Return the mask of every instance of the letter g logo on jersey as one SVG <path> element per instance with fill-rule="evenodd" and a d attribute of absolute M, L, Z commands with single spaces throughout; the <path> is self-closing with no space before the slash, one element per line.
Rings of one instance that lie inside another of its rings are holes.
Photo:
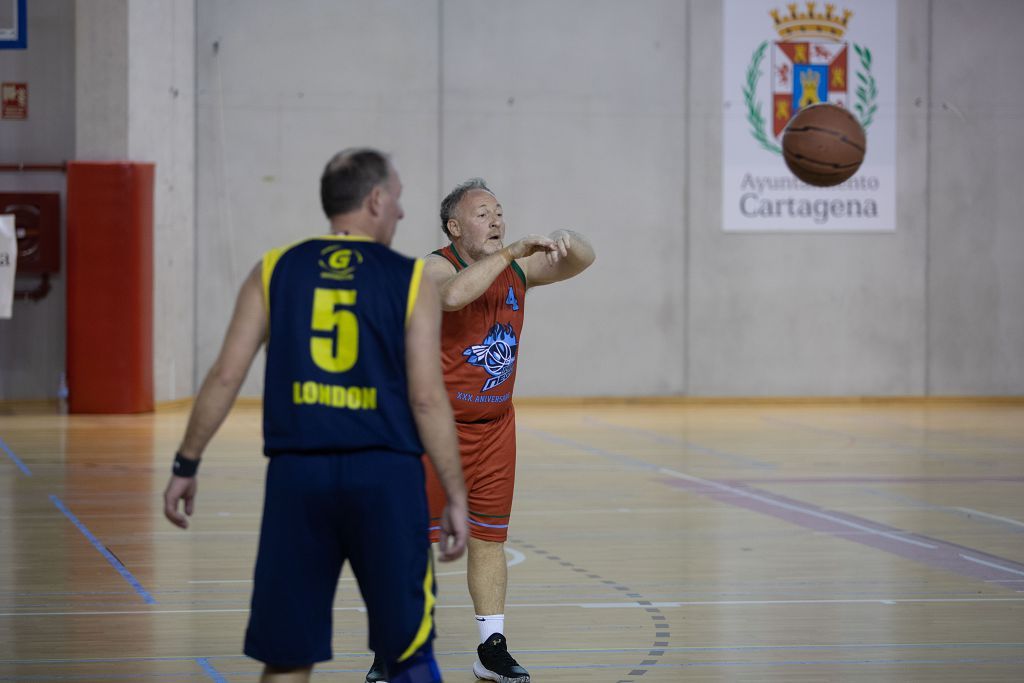
<path fill-rule="evenodd" d="M 511 375 L 515 366 L 517 341 L 516 336 L 511 324 L 507 325 L 496 323 L 492 328 L 481 344 L 471 346 L 463 351 L 463 355 L 467 357 L 467 362 L 475 366 L 484 368 L 491 377 L 483 384 L 482 391 L 487 391 L 505 382 Z"/>
<path fill-rule="evenodd" d="M 351 280 L 356 267 L 364 261 L 362 255 L 359 251 L 340 245 L 331 245 L 321 250 L 318 264 L 322 270 L 321 277 L 337 280 Z"/>

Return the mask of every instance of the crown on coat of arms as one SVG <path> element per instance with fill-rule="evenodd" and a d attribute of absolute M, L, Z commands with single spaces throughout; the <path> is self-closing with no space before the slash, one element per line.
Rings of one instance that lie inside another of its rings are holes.
<path fill-rule="evenodd" d="M 806 11 L 799 11 L 797 3 L 786 4 L 789 11 L 789 16 L 781 16 L 779 10 L 771 10 L 770 13 L 775 23 L 775 29 L 781 38 L 785 39 L 802 38 L 823 38 L 837 41 L 842 37 L 846 30 L 848 22 L 853 12 L 845 8 L 840 15 L 836 13 L 836 5 L 829 3 L 824 5 L 824 12 L 816 10 L 817 2 L 806 2 Z"/>

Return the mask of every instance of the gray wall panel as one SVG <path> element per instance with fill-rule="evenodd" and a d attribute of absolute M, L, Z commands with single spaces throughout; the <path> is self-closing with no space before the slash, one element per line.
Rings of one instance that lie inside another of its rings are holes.
<path fill-rule="evenodd" d="M 1021 88 L 1020 64 L 1024 61 L 1024 45 L 1019 36 L 1024 23 L 1024 2 L 987 0 L 979 3 L 935 2 L 933 10 L 932 118 L 931 179 L 930 300 L 930 326 L 928 342 L 931 349 L 930 392 L 938 394 L 1024 394 L 1024 191 L 1024 136 L 1021 132 L 1024 119 L 1024 92 Z"/>
<path fill-rule="evenodd" d="M 503 204 L 508 225 L 506 243 L 529 233 L 547 234 L 564 226 L 588 235 L 598 253 L 597 263 L 576 280 L 531 290 L 516 390 L 525 395 L 604 394 L 638 395 L 679 393 L 682 389 L 684 347 L 682 301 L 684 279 L 682 190 L 685 180 L 685 90 L 686 4 L 665 0 L 623 3 L 615 0 L 511 3 L 458 0 L 444 3 L 443 167 L 446 191 L 469 176 L 485 176 Z"/>
<path fill-rule="evenodd" d="M 198 149 L 197 164 L 198 189 L 196 383 L 215 359 L 240 283 L 264 251 L 328 229 L 319 206 L 318 181 L 324 164 L 334 152 L 352 145 L 372 145 L 391 153 L 405 185 L 402 200 L 407 218 L 400 224 L 394 246 L 405 253 L 419 255 L 437 247 L 438 239 L 434 231 L 438 186 L 438 3 L 360 0 L 344 2 L 243 3 L 221 0 L 199 3 L 197 10 Z M 262 372 L 255 366 L 241 392 L 253 396 L 262 390 Z"/>

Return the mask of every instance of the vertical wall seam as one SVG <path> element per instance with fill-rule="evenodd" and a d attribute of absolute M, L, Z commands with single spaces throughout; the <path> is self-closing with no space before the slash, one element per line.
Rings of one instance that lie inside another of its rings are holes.
<path fill-rule="evenodd" d="M 437 58 L 438 62 L 437 125 L 437 171 L 436 176 L 437 189 L 435 197 L 438 203 L 444 194 L 444 84 L 444 0 L 438 0 L 438 47 Z M 439 246 L 443 244 L 443 232 L 440 237 L 436 237 Z"/>
<path fill-rule="evenodd" d="M 193 301 L 192 312 L 192 334 L 191 387 L 190 393 L 193 397 L 198 393 L 199 351 L 199 269 L 198 265 L 199 241 L 199 171 L 199 67 L 200 63 L 199 43 L 200 37 L 198 0 L 193 0 L 193 61 L 192 106 L 193 112 L 192 141 L 193 145 L 192 172 L 193 195 L 192 202 L 192 236 L 193 240 L 192 255 L 192 297 Z"/>
<path fill-rule="evenodd" d="M 931 396 L 933 391 L 932 382 L 932 265 L 931 243 L 932 185 L 933 171 L 931 161 L 933 118 L 933 108 L 932 104 L 934 77 L 933 49 L 934 45 L 934 0 L 928 0 L 927 9 L 927 18 L 926 65 L 927 71 L 925 109 L 925 159 L 924 256 L 925 260 L 924 285 L 924 320 L 925 336 L 922 347 L 924 351 L 924 396 Z"/>
<path fill-rule="evenodd" d="M 683 72 L 685 81 L 683 86 L 684 102 L 683 111 L 684 121 L 683 188 L 682 194 L 683 202 L 682 212 L 683 222 L 683 255 L 684 273 L 681 279 L 683 288 L 682 306 L 683 310 L 682 321 L 682 344 L 683 348 L 682 369 L 683 373 L 681 390 L 683 395 L 689 395 L 691 386 L 690 375 L 690 358 L 692 351 L 692 341 L 689 337 L 690 319 L 691 276 L 692 272 L 690 237 L 692 211 L 691 204 L 691 188 L 692 150 L 690 149 L 691 129 L 693 122 L 691 101 L 692 61 L 692 43 L 693 39 L 692 18 L 692 0 L 687 0 L 684 12 L 686 43 L 684 47 L 684 56 L 687 67 Z"/>

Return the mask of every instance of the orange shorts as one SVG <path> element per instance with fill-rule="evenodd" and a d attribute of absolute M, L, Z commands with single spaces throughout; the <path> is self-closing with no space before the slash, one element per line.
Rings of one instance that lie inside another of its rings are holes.
<path fill-rule="evenodd" d="M 467 488 L 470 534 L 474 538 L 486 541 L 503 542 L 507 539 L 515 479 L 516 442 L 514 409 L 510 407 L 505 414 L 491 421 L 476 423 L 456 423 L 462 466 Z M 428 458 L 423 456 L 430 520 L 430 536 L 432 543 L 440 539 L 440 521 L 446 498 L 435 471 Z"/>

